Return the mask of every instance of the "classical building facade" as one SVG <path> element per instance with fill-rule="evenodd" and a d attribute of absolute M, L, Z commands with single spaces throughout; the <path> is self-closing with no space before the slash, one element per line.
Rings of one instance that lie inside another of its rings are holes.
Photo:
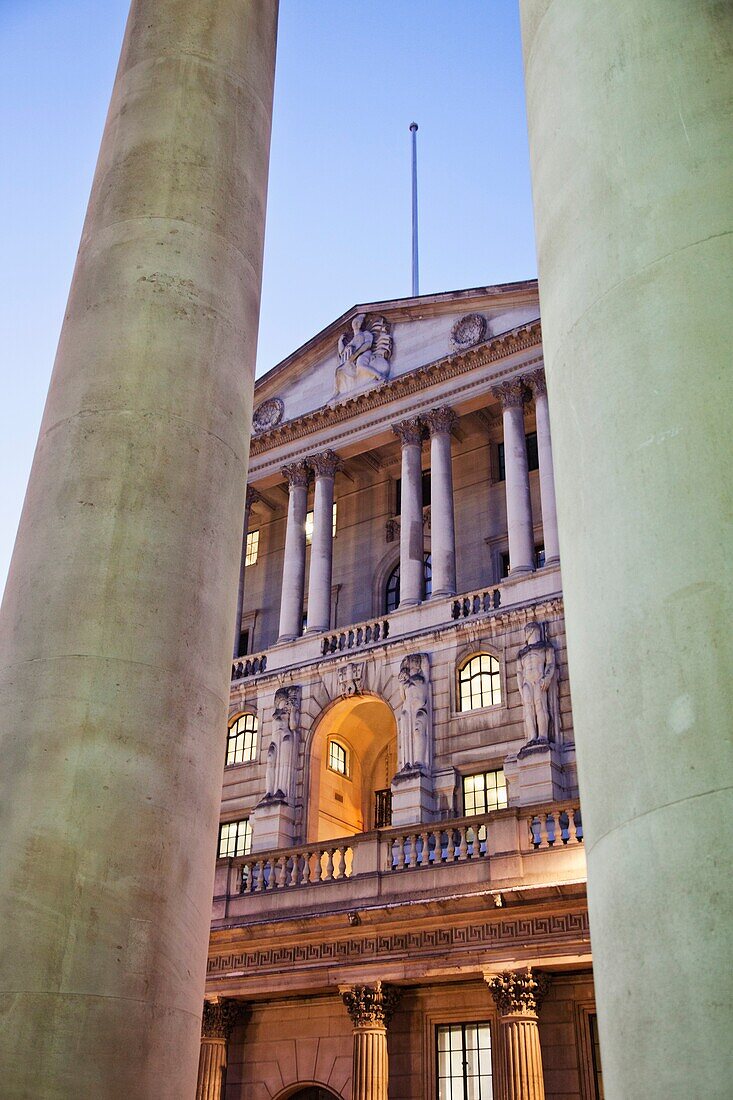
<path fill-rule="evenodd" d="M 257 382 L 236 631 L 198 1093 L 207 1100 L 324 1100 L 488 1100 L 599 1100 L 603 1095 L 596 1027 L 581 812 L 578 795 L 550 438 L 536 282 L 527 282 L 360 306 L 340 318 Z"/>

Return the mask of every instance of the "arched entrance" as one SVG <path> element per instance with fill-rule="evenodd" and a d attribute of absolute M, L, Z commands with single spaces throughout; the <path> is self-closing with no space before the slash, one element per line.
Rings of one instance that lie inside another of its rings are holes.
<path fill-rule="evenodd" d="M 281 1094 L 278 1100 L 341 1100 L 340 1095 L 323 1086 L 313 1085 L 298 1088 L 293 1092 L 288 1092 Z"/>
<path fill-rule="evenodd" d="M 314 732 L 310 753 L 310 786 L 307 821 L 308 842 L 317 842 L 364 832 L 389 822 L 389 785 L 397 767 L 397 730 L 393 711 L 383 699 L 369 695 L 359 695 L 338 701 L 323 714 Z"/>

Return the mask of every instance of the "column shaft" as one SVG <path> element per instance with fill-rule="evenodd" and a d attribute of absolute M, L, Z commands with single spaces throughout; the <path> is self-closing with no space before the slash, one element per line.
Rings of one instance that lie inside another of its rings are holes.
<path fill-rule="evenodd" d="M 370 1029 L 356 1028 L 353 1034 L 352 1100 L 388 1100 L 388 1056 L 386 1027 L 376 1027 Z"/>
<path fill-rule="evenodd" d="M 222 1091 L 223 1077 L 227 1062 L 227 1040 L 223 1038 L 202 1038 L 200 1050 L 196 1096 L 196 1100 L 222 1100 Z"/>
<path fill-rule="evenodd" d="M 258 317 L 278 4 L 243 0 L 133 0 L 129 16 L 0 618 L 0 805 L 0 926 L 8 946 L 0 963 L 0 1060 L 4 1096 L 148 1097 L 193 1095 L 199 1051 L 199 1018 L 208 936 L 232 641 L 231 605 L 239 568 Z"/>
<path fill-rule="evenodd" d="M 451 428 L 456 418 L 450 409 L 442 408 L 428 414 L 427 421 L 430 434 L 431 458 L 431 528 L 432 598 L 456 594 L 456 555 L 451 440 Z"/>
<path fill-rule="evenodd" d="M 534 543 L 522 396 L 523 387 L 521 383 L 507 383 L 498 389 L 503 408 L 503 419 L 506 503 L 510 568 L 510 575 L 534 571 Z"/>
<path fill-rule="evenodd" d="M 548 402 L 544 380 L 536 380 L 532 384 L 535 400 L 535 406 L 540 485 L 545 561 L 547 565 L 557 564 L 560 560 L 553 463 Z"/>
<path fill-rule="evenodd" d="M 314 523 L 311 547 L 308 597 L 307 632 L 323 632 L 330 628 L 333 551 L 333 523 L 334 479 L 339 463 L 337 456 L 331 451 L 315 456 L 308 460 L 315 472 Z"/>
<path fill-rule="evenodd" d="M 289 494 L 285 541 L 278 643 L 292 641 L 302 634 L 302 626 L 305 576 L 305 560 L 306 544 L 305 523 L 307 504 L 308 471 L 304 464 L 300 463 L 282 470 L 288 479 Z"/>
<path fill-rule="evenodd" d="M 238 585 L 237 604 L 233 650 L 233 658 L 236 659 L 239 655 L 241 628 L 244 600 L 245 565 L 246 559 L 247 542 L 252 500 L 252 494 L 248 488 L 246 498 L 242 532 L 239 579 Z"/>
<path fill-rule="evenodd" d="M 401 487 L 400 544 L 400 607 L 409 607 L 420 603 L 424 595 L 424 546 L 421 450 L 422 428 L 417 420 L 409 420 L 395 426 L 395 432 L 400 436 L 402 447 Z"/>
<path fill-rule="evenodd" d="M 558 515 L 561 530 L 568 654 L 588 865 L 588 894 L 604 1084 L 608 1100 L 640 1096 L 724 1098 L 730 1091 L 730 999 L 723 994 L 721 960 L 731 957 L 731 848 L 720 839 L 720 823 L 731 818 L 730 716 L 733 711 L 730 670 L 733 665 L 731 537 L 722 527 L 730 506 L 730 411 L 733 401 L 728 334 L 721 320 L 733 314 L 730 273 L 733 262 L 730 195 L 733 149 L 730 140 L 731 6 L 708 0 L 670 4 L 666 1 L 520 0 L 545 359 L 551 401 Z"/>
<path fill-rule="evenodd" d="M 536 1016 L 511 1016 L 501 1019 L 501 1025 L 504 1055 L 504 1081 L 506 1100 L 544 1100 L 545 1096 L 538 1023 Z"/>

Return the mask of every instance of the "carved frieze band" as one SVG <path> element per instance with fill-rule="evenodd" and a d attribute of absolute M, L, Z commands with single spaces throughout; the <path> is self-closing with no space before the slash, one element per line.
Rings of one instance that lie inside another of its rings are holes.
<path fill-rule="evenodd" d="M 342 997 L 354 1027 L 361 1028 L 387 1027 L 399 1002 L 401 991 L 397 988 L 379 981 L 373 986 L 354 986 L 342 992 Z"/>
<path fill-rule="evenodd" d="M 549 988 L 549 977 L 529 967 L 520 971 L 506 971 L 488 980 L 487 984 L 501 1016 L 520 1014 L 527 1015 L 536 1015 Z"/>
<path fill-rule="evenodd" d="M 228 1040 L 232 1030 L 242 1013 L 244 1007 L 240 1003 L 230 999 L 225 999 L 215 1002 L 205 1001 L 203 1007 L 201 1035 L 203 1039 L 219 1039 Z"/>
<path fill-rule="evenodd" d="M 379 935 L 375 934 L 357 938 L 353 937 L 337 940 L 329 938 L 321 942 L 285 944 L 213 956 L 208 960 L 208 973 L 212 975 L 225 973 L 230 970 L 263 971 L 323 963 L 359 961 L 365 957 L 423 956 L 467 949 L 473 953 L 478 949 L 519 943 L 564 940 L 587 942 L 589 938 L 588 913 L 584 910 L 560 914 L 481 922 L 463 926 Z"/>

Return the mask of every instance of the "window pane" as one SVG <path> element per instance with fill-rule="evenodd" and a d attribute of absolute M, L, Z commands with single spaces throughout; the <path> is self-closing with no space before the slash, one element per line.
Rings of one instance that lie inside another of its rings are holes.
<path fill-rule="evenodd" d="M 458 672 L 459 690 L 459 709 L 463 711 L 481 708 L 499 704 L 501 699 L 499 662 L 490 654 L 478 654 L 465 662 Z"/>
<path fill-rule="evenodd" d="M 345 748 L 336 741 L 329 741 L 329 767 L 333 770 L 341 774 L 346 775 L 347 771 L 347 752 Z"/>
<path fill-rule="evenodd" d="M 258 557 L 259 539 L 260 533 L 258 529 L 247 533 L 245 556 L 245 566 L 250 566 L 255 564 Z"/>
<path fill-rule="evenodd" d="M 240 715 L 230 727 L 228 735 L 226 764 L 230 765 L 250 761 L 256 758 L 257 750 L 257 740 L 258 720 L 256 715 L 250 714 Z"/>

